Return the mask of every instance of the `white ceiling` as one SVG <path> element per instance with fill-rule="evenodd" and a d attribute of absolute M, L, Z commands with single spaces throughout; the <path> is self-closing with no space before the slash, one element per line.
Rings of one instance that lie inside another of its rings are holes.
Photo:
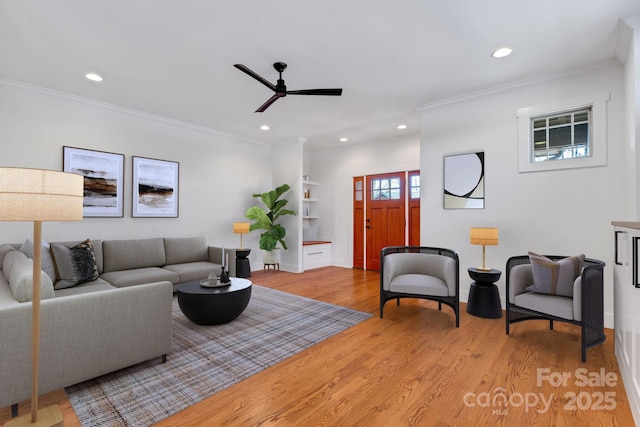
<path fill-rule="evenodd" d="M 569 71 L 615 57 L 619 18 L 640 14 L 639 0 L 547 0 L 525 1 L 503 0 L 235 0 L 109 0 L 0 0 L 0 77 L 202 126 L 247 139 L 277 143 L 305 137 L 310 150 L 341 146 L 338 138 L 349 137 L 348 145 L 390 139 L 402 133 L 419 133 L 417 106 L 546 75 Z M 289 96 L 276 102 L 265 113 L 253 113 L 273 92 L 232 66 L 237 62 L 245 65 L 275 84 L 278 75 L 271 65 L 278 60 L 289 64 L 283 76 L 289 89 L 343 87 L 342 97 Z M 500 60 L 489 57 L 493 50 L 506 44 L 514 49 L 513 55 Z M 105 80 L 96 84 L 83 78 L 86 72 L 98 72 Z M 395 129 L 400 122 L 409 125 L 405 132 Z M 271 131 L 260 131 L 261 124 L 269 124 Z"/>

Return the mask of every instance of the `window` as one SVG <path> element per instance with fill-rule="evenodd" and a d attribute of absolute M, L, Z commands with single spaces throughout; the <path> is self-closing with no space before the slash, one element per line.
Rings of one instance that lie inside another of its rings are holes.
<path fill-rule="evenodd" d="M 420 175 L 411 175 L 410 178 L 410 185 L 409 190 L 411 200 L 412 199 L 420 199 Z"/>
<path fill-rule="evenodd" d="M 535 117 L 531 119 L 531 141 L 532 155 L 531 159 L 533 162 L 563 160 L 572 158 L 591 157 L 590 146 L 590 129 L 591 107 L 542 117 Z"/>
<path fill-rule="evenodd" d="M 355 201 L 363 201 L 363 183 L 362 179 L 355 181 L 355 190 L 354 188 Z"/>
<path fill-rule="evenodd" d="M 393 177 L 391 178 L 373 179 L 371 182 L 371 200 L 400 200 L 400 193 L 401 189 L 400 186 L 401 179 L 398 177 Z"/>
<path fill-rule="evenodd" d="M 523 108 L 516 111 L 519 125 L 519 172 L 525 172 L 598 166 L 606 165 L 607 144 L 606 125 L 606 102 L 609 98 L 609 93 L 571 100 L 540 106 Z"/>

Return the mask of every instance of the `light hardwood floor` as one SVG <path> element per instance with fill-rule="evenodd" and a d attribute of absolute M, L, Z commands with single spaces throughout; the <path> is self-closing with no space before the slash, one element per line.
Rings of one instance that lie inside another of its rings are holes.
<path fill-rule="evenodd" d="M 402 300 L 399 308 L 393 301 L 386 303 L 384 320 L 379 318 L 379 273 L 333 267 L 327 267 L 298 274 L 279 271 L 253 272 L 252 281 L 257 284 L 371 313 L 373 317 L 325 341 L 160 422 L 157 426 L 314 426 L 384 426 L 399 425 L 422 426 L 531 426 L 633 426 L 634 422 L 614 354 L 613 331 L 608 329 L 606 344 L 587 351 L 587 363 L 580 363 L 579 327 L 557 323 L 553 331 L 548 330 L 548 322 L 532 321 L 512 325 L 510 337 L 505 334 L 504 319 L 483 319 L 466 314 L 466 304 L 461 304 L 460 328 L 455 328 L 452 310 L 445 306 L 439 312 L 434 301 Z M 60 404 L 67 427 L 80 425 L 63 390 L 46 396 L 41 405 L 51 402 Z M 9 408 L 0 410 L 0 423 L 9 419 Z M 20 414 L 28 412 L 28 402 L 20 406 Z"/>

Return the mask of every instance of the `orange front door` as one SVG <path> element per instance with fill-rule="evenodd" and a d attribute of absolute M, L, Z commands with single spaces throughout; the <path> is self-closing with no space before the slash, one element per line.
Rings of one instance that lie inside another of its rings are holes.
<path fill-rule="evenodd" d="M 366 241 L 366 269 L 380 271 L 380 250 L 386 246 L 405 245 L 405 172 L 394 173 L 366 176 L 366 215 L 365 219 Z"/>

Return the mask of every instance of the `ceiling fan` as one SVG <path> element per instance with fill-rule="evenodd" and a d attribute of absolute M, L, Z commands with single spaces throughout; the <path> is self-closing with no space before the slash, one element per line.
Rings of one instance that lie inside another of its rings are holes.
<path fill-rule="evenodd" d="M 240 64 L 234 64 L 234 66 L 260 82 L 276 93 L 254 112 L 263 112 L 278 99 L 290 95 L 313 95 L 340 96 L 342 93 L 342 89 L 314 89 L 292 90 L 287 90 L 284 80 L 282 78 L 282 72 L 287 68 L 287 64 L 282 62 L 277 62 L 272 65 L 279 74 L 279 77 L 276 85 L 274 85 L 244 65 Z"/>

